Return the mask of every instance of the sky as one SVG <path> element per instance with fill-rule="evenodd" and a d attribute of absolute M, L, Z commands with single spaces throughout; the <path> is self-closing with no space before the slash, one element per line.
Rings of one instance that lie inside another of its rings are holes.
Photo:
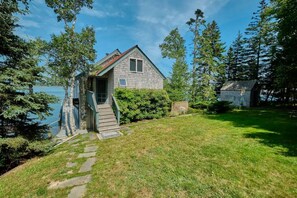
<path fill-rule="evenodd" d="M 91 26 L 95 29 L 96 35 L 96 41 L 95 48 L 97 55 L 96 62 L 105 56 L 105 54 L 118 49 L 122 52 L 137 44 L 144 52 L 161 71 L 166 76 L 170 75 L 172 61 L 162 58 L 161 52 L 159 46 L 172 29 L 179 28 L 181 35 L 185 38 L 187 51 L 191 51 L 191 43 L 192 35 L 188 30 L 188 26 L 185 24 L 191 17 L 194 18 L 194 13 L 196 9 L 201 9 L 204 13 L 205 18 L 208 23 L 214 20 L 217 22 L 221 32 L 221 37 L 227 49 L 235 38 L 239 31 L 243 32 L 251 20 L 252 15 L 257 9 L 259 0 L 94 0 L 93 9 L 82 8 L 77 21 L 77 30 L 81 30 L 84 27 Z M 60 34 L 63 30 L 63 24 L 57 22 L 56 15 L 52 9 L 48 8 L 43 0 L 32 0 L 29 5 L 30 14 L 19 16 L 19 24 L 22 26 L 16 30 L 17 34 L 26 39 L 33 39 L 37 37 L 49 41 L 52 34 Z M 190 56 L 187 61 L 190 63 Z"/>

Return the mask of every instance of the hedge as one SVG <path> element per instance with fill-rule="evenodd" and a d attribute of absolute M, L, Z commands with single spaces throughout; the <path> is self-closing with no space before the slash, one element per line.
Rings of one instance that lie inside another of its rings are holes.
<path fill-rule="evenodd" d="M 120 107 L 121 117 L 121 123 L 127 123 L 141 120 L 148 119 L 160 118 L 168 115 L 170 108 L 171 102 L 166 91 L 164 90 L 139 89 L 117 88 L 115 91 L 115 96 Z"/>

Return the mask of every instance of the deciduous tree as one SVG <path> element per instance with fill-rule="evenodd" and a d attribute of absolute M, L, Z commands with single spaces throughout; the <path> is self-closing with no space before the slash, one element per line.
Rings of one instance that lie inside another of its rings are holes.
<path fill-rule="evenodd" d="M 167 37 L 165 37 L 164 41 L 160 46 L 163 58 L 167 58 L 174 59 L 175 61 L 173 65 L 172 70 L 171 76 L 168 80 L 166 85 L 165 88 L 167 91 L 171 100 L 174 101 L 182 101 L 187 99 L 188 98 L 187 94 L 188 88 L 188 74 L 187 70 L 188 68 L 185 59 L 186 54 L 185 41 L 181 36 L 177 27 L 175 29 L 171 31 Z"/>
<path fill-rule="evenodd" d="M 47 5 L 54 10 L 57 15 L 57 21 L 64 21 L 64 32 L 57 36 L 52 34 L 52 40 L 50 44 L 50 56 L 49 67 L 53 70 L 55 75 L 61 79 L 65 90 L 64 106 L 66 131 L 72 134 L 76 131 L 73 110 L 74 109 L 73 102 L 73 96 L 75 81 L 75 76 L 77 71 L 81 71 L 88 74 L 91 64 L 89 63 L 95 60 L 95 52 L 94 48 L 95 40 L 95 33 L 92 27 L 83 28 L 81 32 L 76 32 L 76 28 L 77 16 L 83 7 L 91 8 L 93 2 L 92 0 L 70 1 L 46 0 Z M 69 118 L 70 128 L 68 128 L 68 116 Z"/>

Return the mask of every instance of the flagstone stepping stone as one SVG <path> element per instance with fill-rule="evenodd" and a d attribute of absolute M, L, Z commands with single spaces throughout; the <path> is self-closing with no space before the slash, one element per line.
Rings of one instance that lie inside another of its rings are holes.
<path fill-rule="evenodd" d="M 96 152 L 91 152 L 87 153 L 82 153 L 78 155 L 78 158 L 85 158 L 94 157 L 96 154 Z"/>
<path fill-rule="evenodd" d="M 72 163 L 73 162 L 67 162 L 66 166 L 67 168 L 71 168 L 77 165 L 77 163 L 76 162 Z"/>
<path fill-rule="evenodd" d="M 88 158 L 86 161 L 81 167 L 79 171 L 80 173 L 85 172 L 91 171 L 92 170 L 92 166 L 95 164 L 96 160 L 96 158 Z"/>
<path fill-rule="evenodd" d="M 69 143 L 70 144 L 76 143 L 80 141 L 80 139 L 72 139 L 74 140 L 70 140 Z"/>
<path fill-rule="evenodd" d="M 50 189 L 57 189 L 69 187 L 82 185 L 87 183 L 91 181 L 91 176 L 90 174 L 88 175 L 77 177 L 76 177 L 62 181 L 59 181 L 51 183 L 49 187 L 47 188 Z"/>
<path fill-rule="evenodd" d="M 98 138 L 97 137 L 96 134 L 92 133 L 90 135 L 90 140 L 94 140 Z"/>
<path fill-rule="evenodd" d="M 96 151 L 98 147 L 96 146 L 91 146 L 89 147 L 85 147 L 84 151 L 85 153 L 90 152 L 95 152 Z"/>
<path fill-rule="evenodd" d="M 84 195 L 86 191 L 86 185 L 81 185 L 83 186 L 77 186 L 72 188 L 68 196 L 68 198 L 82 198 Z"/>
<path fill-rule="evenodd" d="M 86 130 L 77 130 L 76 133 L 79 134 L 87 134 L 89 132 Z"/>
<path fill-rule="evenodd" d="M 68 174 L 73 174 L 73 170 L 71 170 L 66 173 Z"/>

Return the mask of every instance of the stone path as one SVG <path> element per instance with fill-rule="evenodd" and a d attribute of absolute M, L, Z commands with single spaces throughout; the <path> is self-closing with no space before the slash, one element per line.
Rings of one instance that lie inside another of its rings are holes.
<path fill-rule="evenodd" d="M 68 198 L 80 198 L 84 196 L 86 192 L 87 188 L 86 185 L 90 182 L 92 178 L 91 174 L 87 174 L 92 170 L 92 166 L 95 164 L 96 160 L 95 155 L 96 157 L 96 152 L 98 148 L 99 147 L 93 144 L 91 144 L 89 143 L 97 138 L 95 134 L 91 133 L 90 134 L 86 134 L 89 136 L 90 141 L 87 141 L 82 142 L 79 144 L 86 144 L 85 148 L 83 153 L 79 153 L 77 157 L 77 159 L 82 158 L 86 158 L 86 160 L 81 166 L 78 172 L 79 173 L 86 173 L 86 175 L 77 177 L 75 177 L 61 181 L 57 181 L 53 182 L 49 185 L 48 189 L 60 189 L 72 187 L 72 188 L 69 194 L 68 193 Z M 71 168 L 77 166 L 77 162 L 73 161 L 69 161 L 66 165 L 67 168 Z M 80 140 L 78 139 L 74 139 L 69 142 L 72 146 L 76 146 L 78 145 Z M 71 169 L 67 172 L 72 174 L 74 173 Z M 69 158 L 69 160 L 72 160 L 72 158 Z"/>

